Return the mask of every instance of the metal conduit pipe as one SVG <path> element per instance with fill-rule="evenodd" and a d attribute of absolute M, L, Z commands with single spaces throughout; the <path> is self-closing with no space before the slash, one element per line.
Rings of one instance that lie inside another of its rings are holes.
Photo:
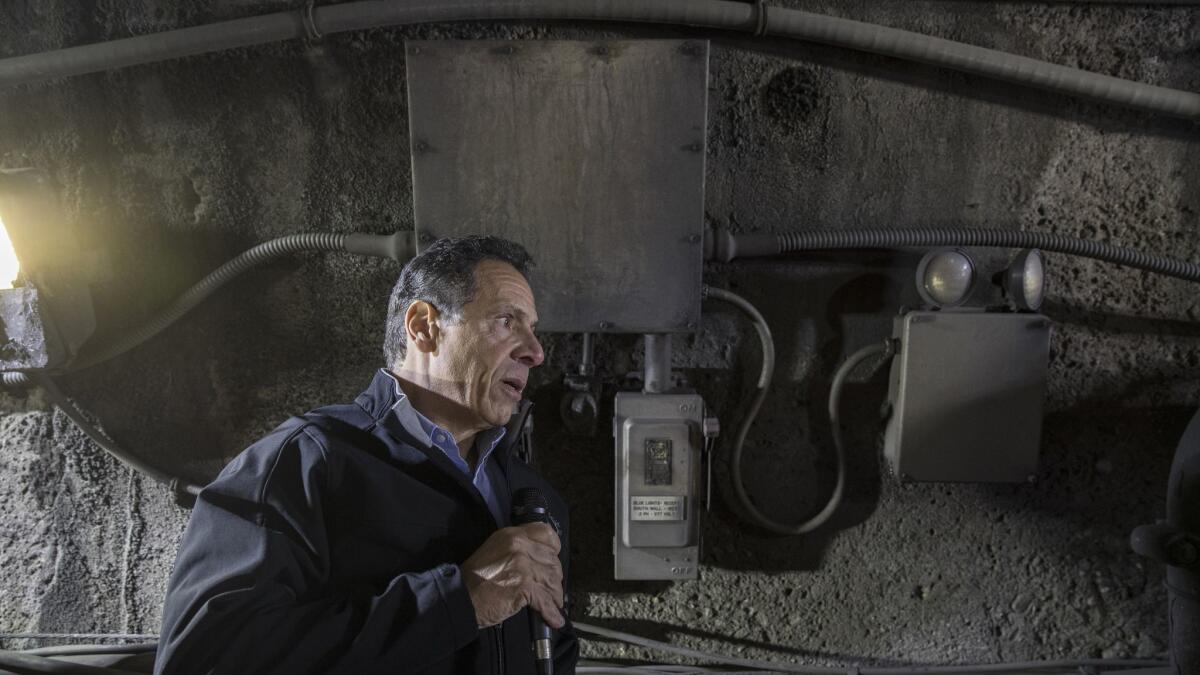
<path fill-rule="evenodd" d="M 84 369 L 120 355 L 153 337 L 197 306 L 223 286 L 250 269 L 288 254 L 307 251 L 341 251 L 404 261 L 413 255 L 413 236 L 411 232 L 398 232 L 392 235 L 304 233 L 283 236 L 257 245 L 230 260 L 203 278 L 139 328 L 111 343 L 82 354 L 67 367 L 72 371 Z"/>
<path fill-rule="evenodd" d="M 756 35 L 791 38 L 869 52 L 1138 109 L 1192 119 L 1200 118 L 1200 94 L 1126 80 L 999 51 L 893 28 L 780 7 L 723 0 L 567 0 L 471 0 L 451 2 L 442 0 L 366 0 L 264 15 L 0 60 L 0 86 L 23 84 L 247 46 L 369 28 L 420 23 L 491 20 L 567 20 L 654 23 L 750 32 Z"/>
<path fill-rule="evenodd" d="M 949 228 L 921 228 L 914 229 L 815 230 L 774 235 L 766 234 L 734 235 L 722 230 L 711 230 L 705 244 L 705 258 L 727 262 L 736 258 L 769 256 L 792 252 L 827 250 L 851 250 L 912 247 L 921 248 L 948 246 L 1018 248 L 1029 248 L 1090 258 L 1194 282 L 1200 281 L 1200 264 L 1146 253 L 1097 241 L 1049 233 L 999 229 Z"/>
<path fill-rule="evenodd" d="M 671 376 L 671 334 L 645 334 L 644 339 L 644 393 L 664 393 L 672 389 Z"/>

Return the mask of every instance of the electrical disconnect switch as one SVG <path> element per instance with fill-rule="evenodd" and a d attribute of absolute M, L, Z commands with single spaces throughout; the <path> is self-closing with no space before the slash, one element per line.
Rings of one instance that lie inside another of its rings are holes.
<path fill-rule="evenodd" d="M 623 392 L 616 395 L 614 423 L 616 454 L 614 573 L 616 579 L 662 580 L 667 579 L 694 579 L 698 576 L 699 546 L 698 499 L 700 495 L 701 457 L 705 440 L 716 432 L 715 418 L 705 418 L 703 400 L 697 395 L 688 393 L 656 394 Z"/>

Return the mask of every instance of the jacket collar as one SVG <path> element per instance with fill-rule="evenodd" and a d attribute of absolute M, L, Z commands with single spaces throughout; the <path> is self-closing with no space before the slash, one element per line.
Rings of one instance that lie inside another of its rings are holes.
<path fill-rule="evenodd" d="M 377 425 L 389 433 L 394 439 L 417 448 L 428 454 L 432 451 L 440 455 L 441 451 L 435 448 L 429 435 L 422 426 L 409 399 L 400 391 L 394 377 L 384 369 L 379 369 L 375 373 L 371 383 L 365 391 L 357 397 L 356 403 L 371 416 Z M 497 446 L 492 454 L 494 459 L 499 463 L 503 471 L 507 474 L 508 452 L 512 444 L 512 438 L 504 438 Z"/>

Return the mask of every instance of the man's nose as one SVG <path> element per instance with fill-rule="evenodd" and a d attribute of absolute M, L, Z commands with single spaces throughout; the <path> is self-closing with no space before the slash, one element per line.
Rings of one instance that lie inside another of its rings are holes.
<path fill-rule="evenodd" d="M 535 335 L 531 331 L 523 342 L 514 358 L 530 368 L 536 367 L 542 364 L 544 360 L 544 352 L 540 343 Z"/>

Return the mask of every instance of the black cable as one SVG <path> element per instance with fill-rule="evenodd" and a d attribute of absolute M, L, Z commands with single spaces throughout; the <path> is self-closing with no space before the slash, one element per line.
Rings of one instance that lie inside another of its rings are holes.
<path fill-rule="evenodd" d="M 1072 659 L 985 664 L 928 665 L 881 667 L 847 665 L 833 666 L 818 666 L 775 661 L 738 658 L 688 648 L 586 623 L 572 622 L 578 632 L 592 634 L 654 650 L 719 664 L 724 664 L 773 672 L 800 673 L 806 675 L 844 675 L 848 673 L 858 673 L 862 675 L 955 675 L 981 673 L 1017 673 L 1038 670 L 1053 670 L 1074 669 L 1087 666 L 1106 668 L 1160 667 L 1167 665 L 1165 661 L 1144 659 Z M 703 667 L 696 667 L 696 671 L 703 672 Z"/>
<path fill-rule="evenodd" d="M 109 436 L 91 424 L 70 398 L 66 396 L 52 379 L 44 373 L 37 372 L 32 374 L 34 380 L 44 391 L 49 399 L 81 430 L 95 443 L 106 452 L 127 466 L 171 487 L 178 499 L 185 494 L 194 496 L 199 494 L 201 488 L 179 477 L 150 465 L 122 448 Z"/>

